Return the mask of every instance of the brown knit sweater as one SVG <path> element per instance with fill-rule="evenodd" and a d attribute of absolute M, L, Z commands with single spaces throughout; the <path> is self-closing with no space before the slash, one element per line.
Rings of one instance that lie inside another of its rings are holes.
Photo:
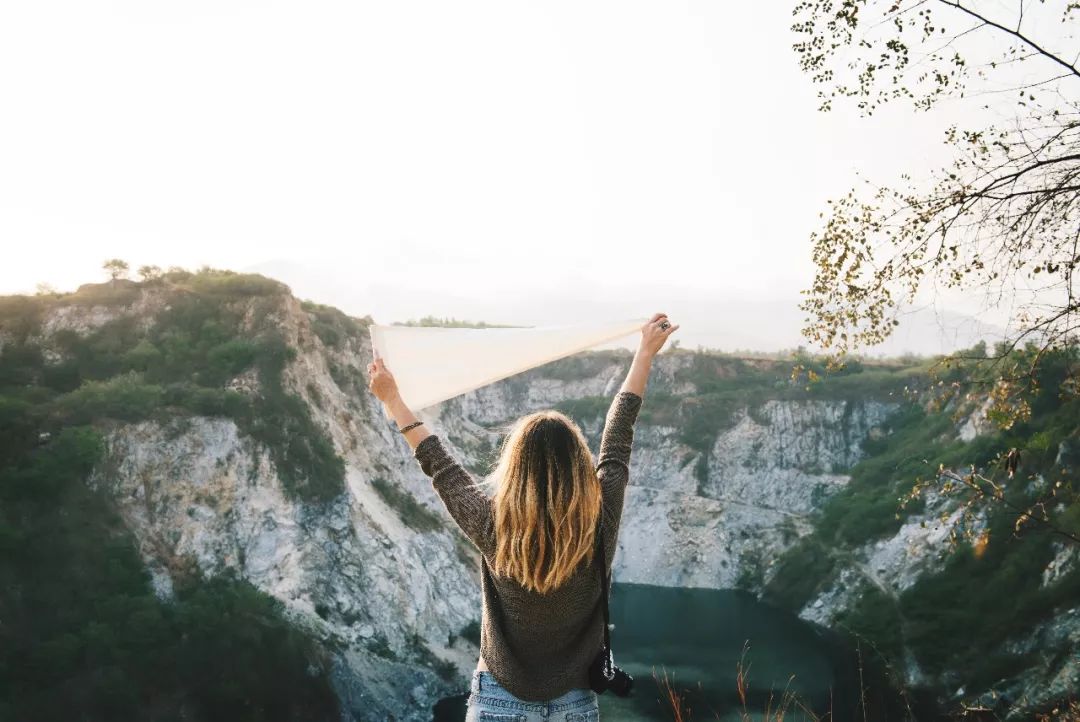
<path fill-rule="evenodd" d="M 526 589 L 512 579 L 496 577 L 488 566 L 495 553 L 494 512 L 493 501 L 477 487 L 471 475 L 448 454 L 439 436 L 433 433 L 420 442 L 413 454 L 456 522 L 481 553 L 482 618 L 480 651 L 488 670 L 502 687 L 521 700 L 546 701 L 575 688 L 589 689 L 588 666 L 603 644 L 600 571 L 596 563 L 583 564 L 563 585 L 545 595 Z M 628 480 L 633 428 L 643 398 L 632 391 L 621 391 L 614 399 L 606 417 L 597 464 L 603 497 L 605 562 L 610 573 Z"/>

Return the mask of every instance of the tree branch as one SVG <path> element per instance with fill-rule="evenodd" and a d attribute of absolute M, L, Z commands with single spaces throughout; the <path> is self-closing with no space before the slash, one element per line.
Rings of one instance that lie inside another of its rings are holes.
<path fill-rule="evenodd" d="M 1039 46 L 1035 42 L 1018 31 L 1008 28 L 981 15 L 972 10 L 961 5 L 959 1 L 937 0 L 943 4 L 966 13 L 972 17 L 1015 37 L 1045 57 L 1069 70 L 1070 74 L 1080 77 L 1080 71 L 1076 67 Z"/>

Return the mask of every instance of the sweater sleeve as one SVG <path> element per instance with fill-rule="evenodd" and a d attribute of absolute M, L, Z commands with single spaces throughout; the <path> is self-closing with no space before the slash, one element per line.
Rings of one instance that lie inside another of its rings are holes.
<path fill-rule="evenodd" d="M 634 426 L 643 400 L 641 396 L 631 391 L 621 391 L 613 400 L 606 417 L 597 464 L 597 475 L 601 484 L 605 516 L 604 520 L 605 530 L 604 539 L 608 565 L 612 560 L 624 503 L 625 488 L 629 477 L 629 464 L 634 433 Z"/>
<path fill-rule="evenodd" d="M 606 417 L 598 460 L 598 468 L 610 462 L 614 462 L 628 469 L 633 439 L 633 429 L 643 398 L 632 391 L 621 391 L 613 400 Z"/>
<path fill-rule="evenodd" d="M 418 444 L 413 453 L 423 472 L 431 478 L 433 487 L 454 520 L 471 542 L 484 554 L 489 557 L 494 554 L 494 517 L 490 498 L 480 489 L 468 471 L 449 455 L 438 435 L 430 434 Z"/>

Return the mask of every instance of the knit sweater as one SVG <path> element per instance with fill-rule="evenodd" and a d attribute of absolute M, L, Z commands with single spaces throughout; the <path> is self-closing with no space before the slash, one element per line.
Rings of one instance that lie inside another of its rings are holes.
<path fill-rule="evenodd" d="M 603 645 L 603 626 L 600 571 L 595 558 L 590 564 L 583 563 L 559 588 L 542 595 L 512 579 L 494 575 L 489 565 L 495 555 L 494 501 L 481 491 L 469 473 L 448 454 L 439 436 L 433 433 L 421 440 L 413 454 L 446 507 L 467 538 L 480 550 L 482 612 L 480 653 L 488 669 L 497 682 L 517 698 L 528 701 L 547 701 L 576 688 L 589 689 L 588 667 Z M 601 485 L 605 557 L 604 562 L 610 575 L 628 479 L 634 424 L 643 398 L 632 391 L 620 391 L 613 400 L 606 417 L 597 464 L 597 474 Z"/>

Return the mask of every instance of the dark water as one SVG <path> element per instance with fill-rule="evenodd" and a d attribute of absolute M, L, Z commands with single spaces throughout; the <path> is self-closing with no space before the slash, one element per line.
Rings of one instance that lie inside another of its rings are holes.
<path fill-rule="evenodd" d="M 601 717 L 610 720 L 675 720 L 667 686 L 682 697 L 683 720 L 742 720 L 743 706 L 736 692 L 740 658 L 747 682 L 748 719 L 762 719 L 761 711 L 779 708 L 786 690 L 795 694 L 808 713 L 792 702 L 783 718 L 791 722 L 821 718 L 834 722 L 847 722 L 858 719 L 860 676 L 857 656 L 838 637 L 791 614 L 758 601 L 751 595 L 732 590 L 687 589 L 616 583 L 611 594 L 612 647 L 616 664 L 635 677 L 634 695 L 623 699 L 608 692 L 600 696 Z M 442 701 L 436 708 L 435 722 L 458 722 L 463 718 L 467 689 L 462 695 Z M 863 686 L 874 683 L 863 672 Z"/>

